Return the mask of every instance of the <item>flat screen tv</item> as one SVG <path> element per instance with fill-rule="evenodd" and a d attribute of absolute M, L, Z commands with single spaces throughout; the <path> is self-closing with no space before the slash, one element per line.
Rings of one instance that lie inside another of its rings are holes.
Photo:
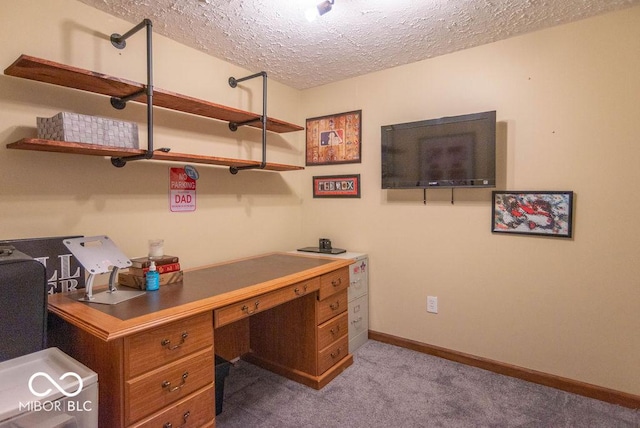
<path fill-rule="evenodd" d="M 496 111 L 478 113 L 384 126 L 381 127 L 382 163 L 382 189 L 474 187 L 495 187 L 496 175 Z"/>

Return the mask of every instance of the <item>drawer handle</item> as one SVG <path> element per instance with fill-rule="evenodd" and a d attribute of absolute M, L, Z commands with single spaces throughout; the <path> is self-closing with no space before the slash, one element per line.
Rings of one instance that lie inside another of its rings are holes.
<path fill-rule="evenodd" d="M 170 381 L 165 381 L 162 383 L 162 387 L 167 389 L 169 391 L 167 392 L 172 392 L 176 391 L 180 389 L 185 385 L 187 377 L 188 377 L 188 372 L 184 372 L 182 376 L 182 381 L 179 385 L 172 387 Z"/>
<path fill-rule="evenodd" d="M 335 336 L 336 334 L 340 332 L 340 326 L 336 326 L 335 330 L 334 328 L 332 328 L 330 329 L 330 333 Z"/>
<path fill-rule="evenodd" d="M 351 321 L 352 324 L 356 324 L 362 321 L 362 317 L 358 317 L 357 319 Z"/>
<path fill-rule="evenodd" d="M 258 308 L 259 304 L 259 301 L 255 301 L 255 306 L 253 310 L 249 310 L 251 309 L 246 305 L 242 305 L 244 306 L 240 309 L 244 312 L 249 315 L 255 313 Z"/>
<path fill-rule="evenodd" d="M 336 301 L 336 302 L 329 305 L 331 310 L 335 310 L 334 311 L 338 309 L 339 307 L 339 301 Z"/>
<path fill-rule="evenodd" d="M 334 352 L 330 353 L 331 358 L 334 359 L 340 355 L 341 353 L 341 347 L 337 348 L 336 352 Z"/>
<path fill-rule="evenodd" d="M 183 421 L 184 423 L 179 427 L 176 428 L 182 428 L 186 426 L 188 417 L 190 416 L 190 411 L 188 411 L 183 414 Z M 173 427 L 172 423 L 168 422 L 163 425 L 163 428 L 173 428 Z"/>
<path fill-rule="evenodd" d="M 162 347 L 166 347 L 169 350 L 174 350 L 179 348 L 184 344 L 187 337 L 188 337 L 188 333 L 184 331 L 181 335 L 181 342 L 176 345 L 171 346 L 171 340 L 169 339 L 163 339 L 161 342 Z"/>
<path fill-rule="evenodd" d="M 303 287 L 303 291 L 299 291 L 301 290 L 297 287 L 294 289 L 294 293 L 297 295 L 302 295 L 306 293 L 307 291 L 308 286 L 306 283 Z"/>
<path fill-rule="evenodd" d="M 335 287 L 336 287 L 340 286 L 342 282 L 342 278 L 337 278 L 336 280 L 332 280 L 331 284 Z"/>

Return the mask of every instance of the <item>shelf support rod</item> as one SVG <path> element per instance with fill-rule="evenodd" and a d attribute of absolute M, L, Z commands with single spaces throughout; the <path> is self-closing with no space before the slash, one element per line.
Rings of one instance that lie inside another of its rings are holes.
<path fill-rule="evenodd" d="M 239 170 L 252 169 L 264 169 L 266 166 L 266 157 L 267 125 L 267 73 L 264 71 L 238 79 L 231 77 L 228 80 L 229 85 L 233 88 L 237 87 L 237 84 L 244 81 L 258 77 L 263 77 L 263 97 L 262 116 L 258 118 L 242 122 L 230 122 L 229 127 L 232 131 L 236 131 L 240 126 L 259 121 L 262 123 L 262 160 L 260 165 L 230 166 L 230 174 L 237 174 Z"/>
<path fill-rule="evenodd" d="M 128 161 L 151 159 L 154 151 L 153 144 L 153 68 L 152 45 L 152 23 L 150 19 L 145 19 L 122 36 L 116 33 L 111 35 L 111 42 L 115 48 L 122 49 L 126 47 L 126 39 L 139 31 L 143 28 L 146 28 L 147 80 L 146 88 L 124 97 L 116 98 L 111 98 L 111 103 L 115 108 L 122 109 L 126 104 L 126 102 L 142 94 L 146 94 L 147 98 L 147 149 L 145 153 L 138 155 L 123 157 L 111 157 L 112 164 L 117 167 L 124 167 Z M 160 151 L 169 152 L 168 148 L 161 148 Z"/>

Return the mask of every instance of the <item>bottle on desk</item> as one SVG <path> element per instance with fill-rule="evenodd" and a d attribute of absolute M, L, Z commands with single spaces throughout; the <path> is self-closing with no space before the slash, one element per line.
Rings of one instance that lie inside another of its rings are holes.
<path fill-rule="evenodd" d="M 155 262 L 151 260 L 150 264 L 149 269 L 146 274 L 145 281 L 145 287 L 147 291 L 155 291 L 159 289 L 159 274 L 156 268 Z"/>

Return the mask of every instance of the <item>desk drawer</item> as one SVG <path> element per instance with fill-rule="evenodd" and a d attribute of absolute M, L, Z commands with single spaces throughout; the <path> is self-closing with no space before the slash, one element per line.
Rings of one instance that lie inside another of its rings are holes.
<path fill-rule="evenodd" d="M 347 289 L 326 299 L 317 302 L 317 325 L 321 324 L 333 317 L 343 312 L 347 311 L 348 304 Z"/>
<path fill-rule="evenodd" d="M 124 396 L 126 425 L 128 425 L 141 419 L 169 405 L 210 384 L 214 376 L 214 357 L 212 347 L 198 352 L 189 357 L 176 361 L 146 374 L 125 382 L 125 392 Z"/>
<path fill-rule="evenodd" d="M 215 328 L 223 326 L 247 317 L 259 312 L 269 309 L 307 294 L 317 291 L 320 286 L 320 279 L 316 277 L 306 281 L 300 282 L 276 291 L 266 293 L 251 299 L 236 303 L 214 311 Z"/>
<path fill-rule="evenodd" d="M 213 342 L 213 335 L 212 316 L 210 311 L 181 320 L 127 337 L 124 342 L 125 379 L 128 379 L 186 356 L 192 352 L 212 346 Z"/>
<path fill-rule="evenodd" d="M 349 354 L 348 349 L 348 336 L 344 335 L 342 338 L 335 342 L 330 346 L 320 351 L 318 357 L 318 375 L 320 375 L 326 371 Z"/>
<path fill-rule="evenodd" d="M 368 294 L 368 259 L 365 258 L 350 265 L 350 276 L 349 297 L 349 301 L 362 296 Z"/>
<path fill-rule="evenodd" d="M 325 274 L 320 277 L 320 283 L 319 300 L 323 300 L 331 295 L 347 289 L 349 285 L 349 267 L 347 266 L 329 273 Z"/>
<path fill-rule="evenodd" d="M 322 324 L 318 328 L 318 349 L 323 349 L 343 336 L 349 333 L 348 320 L 349 313 L 346 312 L 337 316 Z"/>
<path fill-rule="evenodd" d="M 213 423 L 215 415 L 215 407 L 213 404 L 215 396 L 215 390 L 213 384 L 204 389 L 174 404 L 167 410 L 152 418 L 135 425 L 134 428 L 184 427 L 201 427 L 209 423 Z"/>
<path fill-rule="evenodd" d="M 360 334 L 368 331 L 368 297 L 366 295 L 349 302 L 349 336 L 351 340 Z"/>

